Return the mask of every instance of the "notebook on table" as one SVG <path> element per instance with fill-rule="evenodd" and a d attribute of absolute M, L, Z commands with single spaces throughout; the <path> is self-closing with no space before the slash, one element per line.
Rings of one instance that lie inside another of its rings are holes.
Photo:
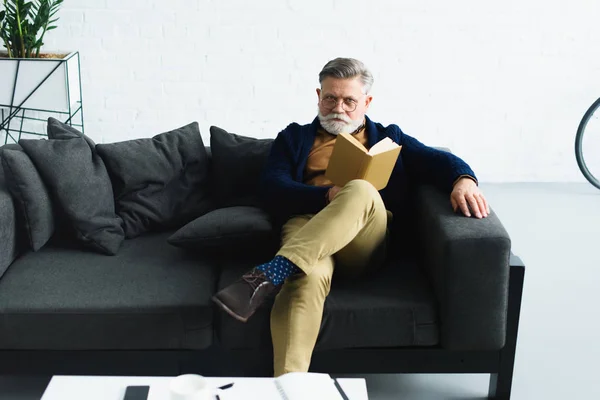
<path fill-rule="evenodd" d="M 317 400 L 321 399 L 326 400 L 348 400 L 348 398 L 339 384 L 331 378 L 329 374 L 319 373 L 301 373 L 291 372 L 274 379 L 274 382 L 278 390 L 282 400 L 307 400 L 305 399 Z"/>

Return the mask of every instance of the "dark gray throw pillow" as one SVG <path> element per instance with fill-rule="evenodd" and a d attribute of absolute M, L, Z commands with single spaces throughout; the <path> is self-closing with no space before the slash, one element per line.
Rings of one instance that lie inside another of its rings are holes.
<path fill-rule="evenodd" d="M 217 209 L 206 214 L 190 222 L 169 237 L 167 241 L 174 246 L 196 250 L 245 252 L 250 251 L 272 251 L 278 243 L 279 237 L 273 226 L 267 213 L 260 208 L 247 206 L 237 206 Z"/>
<path fill-rule="evenodd" d="M 124 239 L 122 222 L 115 213 L 112 187 L 104 164 L 93 148 L 93 141 L 75 129 L 51 117 L 48 121 L 48 140 L 21 139 L 19 143 L 35 165 L 48 189 L 55 207 L 60 210 L 60 215 L 67 220 L 67 229 L 75 234 L 77 240 L 86 247 L 107 255 L 115 255 Z"/>
<path fill-rule="evenodd" d="M 214 196 L 215 200 L 218 207 L 225 207 L 241 205 L 256 206 L 260 205 L 258 194 L 258 186 L 261 173 L 270 151 L 273 139 L 259 139 L 243 136 L 228 132 L 215 126 L 210 126 L 210 133 L 211 162 Z"/>
<path fill-rule="evenodd" d="M 46 244 L 54 232 L 55 222 L 51 198 L 43 181 L 31 159 L 17 144 L 12 148 L 3 148 L 1 157 L 7 186 L 16 204 L 17 215 L 20 220 L 19 225 L 24 228 L 30 250 L 37 251 Z"/>
<path fill-rule="evenodd" d="M 197 122 L 185 126 L 153 137 L 106 144 L 97 144 L 96 149 L 104 160 L 113 185 L 117 214 L 123 219 L 126 238 L 132 238 L 151 230 L 160 230 L 178 227 L 211 210 L 212 206 L 209 197 L 209 173 L 208 158 Z"/>
<path fill-rule="evenodd" d="M 83 138 L 91 149 L 94 150 L 95 142 L 91 139 L 75 128 L 58 120 L 54 118 L 50 117 L 47 122 L 48 122 L 47 129 L 47 135 L 49 139 L 62 139 L 79 138 Z"/>

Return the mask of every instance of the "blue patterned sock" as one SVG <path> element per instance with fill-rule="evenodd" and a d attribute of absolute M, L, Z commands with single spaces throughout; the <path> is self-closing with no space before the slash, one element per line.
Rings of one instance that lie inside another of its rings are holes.
<path fill-rule="evenodd" d="M 286 258 L 278 255 L 271 261 L 256 267 L 259 270 L 264 272 L 267 277 L 274 285 L 278 285 L 284 282 L 286 278 L 296 273 L 302 272 L 302 270 L 296 266 L 296 265 Z"/>

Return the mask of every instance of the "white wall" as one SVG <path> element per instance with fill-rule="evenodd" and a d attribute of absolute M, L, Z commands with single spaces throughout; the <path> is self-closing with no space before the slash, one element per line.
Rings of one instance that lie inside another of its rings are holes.
<path fill-rule="evenodd" d="M 94 0 L 66 0 L 60 14 L 59 28 L 47 34 L 45 50 L 77 50 L 81 51 L 86 132 L 99 143 L 149 136 L 197 120 L 207 144 L 210 125 L 217 125 L 233 132 L 256 137 L 273 137 L 290 122 L 310 123 L 315 114 L 318 71 L 331 58 L 344 55 L 363 59 L 375 75 L 374 100 L 369 116 L 385 124 L 397 123 L 404 131 L 430 145 L 448 146 L 472 165 L 482 181 L 582 181 L 574 159 L 573 148 L 575 130 L 586 108 L 600 95 L 600 0 L 506 0 L 501 2 L 480 0 L 414 0 L 392 1 L 337 0 L 263 0 L 259 1 L 227 0 Z"/>

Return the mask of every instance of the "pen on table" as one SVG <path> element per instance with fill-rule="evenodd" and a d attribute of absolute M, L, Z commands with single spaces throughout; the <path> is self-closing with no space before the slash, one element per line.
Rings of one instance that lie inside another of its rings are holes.
<path fill-rule="evenodd" d="M 230 388 L 234 385 L 234 382 L 231 382 L 231 383 L 218 387 L 218 389 L 223 390 Z M 216 400 L 220 400 L 220 396 L 217 393 L 216 397 Z"/>
<path fill-rule="evenodd" d="M 342 396 L 343 400 L 349 400 L 348 396 L 346 394 L 340 385 L 336 378 L 334 378 L 334 384 L 341 396 Z"/>
<path fill-rule="evenodd" d="M 230 388 L 234 385 L 234 382 L 231 382 L 231 383 L 218 387 L 218 389 L 224 390 Z"/>

